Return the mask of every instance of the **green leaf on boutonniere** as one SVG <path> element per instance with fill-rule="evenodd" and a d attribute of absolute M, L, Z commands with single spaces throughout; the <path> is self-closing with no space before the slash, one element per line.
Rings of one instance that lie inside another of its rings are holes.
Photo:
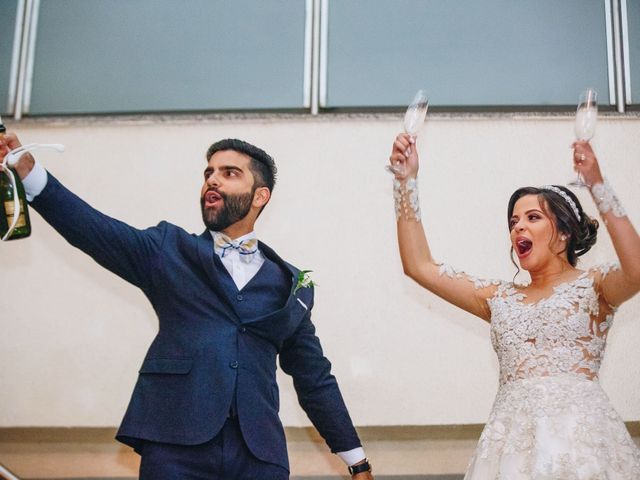
<path fill-rule="evenodd" d="M 297 283 L 293 293 L 294 294 L 301 288 L 308 288 L 318 286 L 313 281 L 308 274 L 312 272 L 312 270 L 301 270 L 298 274 L 297 279 Z"/>

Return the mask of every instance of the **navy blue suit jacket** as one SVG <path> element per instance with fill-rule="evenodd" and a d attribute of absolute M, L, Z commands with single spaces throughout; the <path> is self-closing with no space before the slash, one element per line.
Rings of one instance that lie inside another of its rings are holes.
<path fill-rule="evenodd" d="M 313 288 L 302 288 L 294 292 L 298 270 L 285 262 L 265 244 L 259 244 L 263 254 L 282 268 L 291 280 L 285 304 L 252 318 L 240 318 L 227 292 L 221 285 L 219 269 L 215 268 L 212 236 L 206 231 L 200 235 L 189 234 L 177 226 L 164 222 L 145 230 L 139 230 L 99 212 L 73 194 L 49 174 L 47 186 L 30 204 L 69 242 L 85 252 L 101 265 L 141 289 L 151 303 L 159 319 L 159 330 L 143 362 L 132 397 L 117 436 L 123 442 L 135 447 L 143 440 L 189 445 L 200 444 L 212 439 L 221 429 L 227 417 L 235 394 L 237 412 L 243 435 L 251 451 L 262 460 L 288 467 L 284 431 L 278 415 L 279 401 L 276 379 L 276 359 L 278 355 L 283 370 L 292 376 L 300 404 L 333 452 L 346 451 L 361 446 L 344 403 L 329 362 L 324 356 L 311 319 Z"/>

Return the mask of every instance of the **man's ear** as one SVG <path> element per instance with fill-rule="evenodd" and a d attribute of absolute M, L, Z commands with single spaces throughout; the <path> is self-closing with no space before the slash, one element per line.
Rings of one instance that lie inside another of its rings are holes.
<path fill-rule="evenodd" d="M 260 187 L 255 190 L 252 204 L 254 207 L 261 208 L 267 204 L 270 199 L 271 193 L 268 187 Z"/>

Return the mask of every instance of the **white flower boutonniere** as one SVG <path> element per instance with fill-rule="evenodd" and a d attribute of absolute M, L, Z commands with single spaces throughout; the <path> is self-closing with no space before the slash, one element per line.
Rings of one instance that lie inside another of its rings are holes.
<path fill-rule="evenodd" d="M 297 279 L 297 283 L 294 290 L 293 295 L 301 288 L 308 288 L 317 286 L 310 277 L 309 274 L 313 270 L 301 270 L 298 274 Z"/>

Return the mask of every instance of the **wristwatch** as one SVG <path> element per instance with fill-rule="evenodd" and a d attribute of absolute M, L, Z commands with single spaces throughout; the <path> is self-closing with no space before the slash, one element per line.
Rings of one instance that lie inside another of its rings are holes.
<path fill-rule="evenodd" d="M 367 472 L 371 472 L 372 470 L 371 464 L 369 462 L 367 458 L 365 458 L 363 462 L 356 465 L 350 466 L 348 468 L 350 475 L 354 475 L 360 473 Z"/>

